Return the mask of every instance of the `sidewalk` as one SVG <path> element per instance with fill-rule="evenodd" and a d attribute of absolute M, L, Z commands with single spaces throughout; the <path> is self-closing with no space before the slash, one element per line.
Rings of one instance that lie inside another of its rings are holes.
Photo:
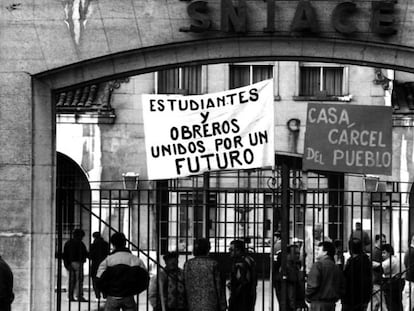
<path fill-rule="evenodd" d="M 257 291 L 257 298 L 256 302 L 255 311 L 280 311 L 276 297 L 272 288 L 271 288 L 269 280 L 259 280 Z M 66 293 L 62 293 L 62 304 L 61 311 L 96 311 L 101 310 L 103 311 L 105 302 L 104 300 L 99 301 L 95 301 L 93 292 L 90 293 L 91 301 L 85 302 L 69 302 L 67 299 Z M 152 306 L 148 303 L 147 305 L 147 291 L 146 291 L 139 295 L 138 301 L 139 305 L 138 310 L 141 311 L 152 311 Z M 84 289 L 85 298 L 88 299 L 89 295 L 87 288 Z M 341 305 L 342 304 L 338 303 L 335 311 L 341 311 Z M 229 293 L 227 290 L 227 298 L 229 297 Z"/>

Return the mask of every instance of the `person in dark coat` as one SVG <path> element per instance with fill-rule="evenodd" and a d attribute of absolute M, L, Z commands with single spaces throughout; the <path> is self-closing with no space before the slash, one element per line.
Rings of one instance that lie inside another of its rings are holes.
<path fill-rule="evenodd" d="M 343 273 L 338 266 L 334 263 L 335 247 L 332 242 L 325 241 L 319 243 L 316 252 L 316 261 L 311 268 L 308 277 L 306 289 L 306 299 L 310 304 L 310 311 L 334 311 L 335 309 L 336 302 L 344 296 L 344 287 L 345 285 Z"/>
<path fill-rule="evenodd" d="M 101 298 L 100 292 L 96 285 L 96 276 L 98 268 L 100 264 L 108 255 L 110 251 L 110 247 L 109 243 L 104 240 L 99 232 L 94 232 L 92 236 L 93 236 L 94 240 L 90 247 L 89 257 L 91 261 L 91 270 L 90 275 L 92 279 L 92 283 L 96 298 L 98 299 Z"/>
<path fill-rule="evenodd" d="M 179 254 L 176 252 L 167 252 L 163 257 L 165 264 L 165 269 L 161 269 L 158 276 L 160 303 L 161 307 L 161 311 L 187 311 L 186 300 L 185 286 L 184 279 L 184 273 L 182 269 L 178 267 Z"/>
<path fill-rule="evenodd" d="M 372 251 L 371 258 L 372 263 L 379 263 L 372 267 L 373 288 L 372 292 L 372 296 L 371 300 L 368 305 L 367 310 L 372 311 L 388 311 L 386 305 L 385 297 L 384 293 L 382 289 L 382 278 L 383 270 L 381 265 L 382 259 L 382 251 L 381 249 L 382 245 L 386 244 L 386 238 L 385 234 L 375 234 L 375 243 L 374 247 Z"/>
<path fill-rule="evenodd" d="M 367 306 L 370 300 L 372 291 L 372 272 L 370 259 L 363 250 L 362 240 L 358 239 L 353 239 L 348 242 L 351 257 L 347 260 L 344 271 L 345 281 L 345 294 L 342 300 L 342 311 L 367 311 Z"/>
<path fill-rule="evenodd" d="M 14 299 L 13 284 L 13 274 L 11 269 L 8 264 L 4 261 L 2 257 L 0 257 L 0 310 L 5 311 L 10 311 L 11 309 L 11 305 Z"/>
<path fill-rule="evenodd" d="M 85 235 L 84 231 L 80 229 L 75 229 L 72 234 L 72 238 L 66 242 L 64 246 L 63 257 L 64 265 L 67 270 L 69 274 L 68 295 L 68 300 L 73 301 L 77 300 L 80 301 L 87 301 L 83 295 L 83 283 L 84 273 L 83 266 L 88 256 L 87 248 L 86 247 L 82 240 Z"/>
<path fill-rule="evenodd" d="M 281 247 L 281 234 L 278 230 L 274 235 L 273 267 L 272 268 L 272 283 L 273 287 L 275 290 L 276 297 L 280 306 L 281 302 L 281 260 L 282 256 Z"/>
<path fill-rule="evenodd" d="M 362 241 L 364 251 L 369 253 L 371 250 L 371 239 L 367 231 L 364 230 L 363 231 L 361 222 L 356 222 L 355 224 L 355 228 L 352 232 L 349 238 L 349 240 L 356 239 L 358 239 Z"/>
<path fill-rule="evenodd" d="M 411 238 L 410 244 L 409 248 L 405 254 L 404 259 L 404 264 L 406 268 L 406 277 L 405 279 L 406 281 L 404 289 L 404 297 L 405 309 L 403 310 L 410 311 L 414 310 L 414 234 Z"/>
<path fill-rule="evenodd" d="M 304 278 L 303 271 L 300 270 L 301 266 L 300 255 L 300 250 L 298 245 L 289 245 L 287 248 L 286 281 L 287 300 L 286 311 L 295 311 L 299 309 L 301 310 L 307 308 L 305 301 L 305 283 Z"/>
<path fill-rule="evenodd" d="M 230 288 L 229 311 L 253 311 L 255 307 L 256 297 L 257 277 L 256 264 L 253 258 L 246 253 L 244 241 L 239 240 L 235 240 L 230 243 L 230 255 L 232 259 L 231 275 L 230 280 Z"/>

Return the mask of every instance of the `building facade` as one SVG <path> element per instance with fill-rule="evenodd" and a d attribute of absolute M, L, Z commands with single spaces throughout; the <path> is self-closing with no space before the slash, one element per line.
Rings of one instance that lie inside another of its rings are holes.
<path fill-rule="evenodd" d="M 89 207 L 81 209 L 74 204 L 62 212 L 62 236 L 64 241 L 73 229 L 83 227 L 91 237 L 92 231 L 101 231 L 108 239 L 111 229 L 125 231 L 138 249 L 148 252 L 142 256 L 154 270 L 161 254 L 168 250 L 179 250 L 185 261 L 192 249 L 193 238 L 209 236 L 214 254 L 220 258 L 226 253 L 228 243 L 234 238 L 246 239 L 250 248 L 259 256 L 271 258 L 273 233 L 282 229 L 282 220 L 280 184 L 272 188 L 268 183 L 275 175 L 270 168 L 235 172 L 212 172 L 206 189 L 205 175 L 169 181 L 164 209 L 159 215 L 156 210 L 163 207 L 157 197 L 157 185 L 153 180 L 148 182 L 142 112 L 142 94 L 179 94 L 188 95 L 212 93 L 244 86 L 268 79 L 274 80 L 275 132 L 275 155 L 277 164 L 290 163 L 291 186 L 294 190 L 289 214 L 287 244 L 297 241 L 304 243 L 308 256 L 305 264 L 308 268 L 312 265 L 314 243 L 318 234 L 333 240 L 339 240 L 343 248 L 347 251 L 347 239 L 357 221 L 372 236 L 384 232 L 397 251 L 403 253 L 407 248 L 409 232 L 409 206 L 411 183 L 407 162 L 406 136 L 411 127 L 404 121 L 410 118 L 406 96 L 400 89 L 400 85 L 411 79 L 411 74 L 372 67 L 333 63 L 286 61 L 243 62 L 179 67 L 129 77 L 123 80 L 117 80 L 78 87 L 56 94 L 56 149 L 58 153 L 58 189 L 68 187 L 67 180 L 74 173 L 67 168 L 74 164 L 84 172 L 88 186 L 75 181 L 72 189 L 80 188 L 91 194 L 84 199 L 78 199 Z M 378 181 L 377 190 L 367 192 L 365 183 L 367 176 L 363 174 L 326 172 L 303 172 L 300 161 L 304 156 L 304 140 L 307 119 L 306 115 L 309 102 L 331 104 L 393 107 L 393 165 L 392 176 L 371 176 Z M 139 176 L 139 185 L 134 185 L 133 199 L 124 192 L 123 180 L 128 173 Z M 271 276 L 269 262 L 259 257 L 263 279 Z M 150 222 L 168 223 L 165 229 L 151 227 Z M 276 168 L 276 183 L 281 183 L 280 172 Z M 73 162 L 65 164 L 63 159 L 70 157 Z M 203 197 L 207 189 L 209 196 L 207 200 Z M 59 167 L 67 169 L 60 175 Z M 58 200 L 57 210 L 63 205 Z M 141 210 L 136 212 L 134 204 Z M 210 211 L 205 214 L 204 206 Z M 396 105 L 397 100 L 404 104 Z"/>
<path fill-rule="evenodd" d="M 30 3 L 6 4 L 0 8 L 0 31 L 2 46 L 0 54 L 1 136 L 0 178 L 2 185 L 0 214 L 3 220 L 0 226 L 0 253 L 10 264 L 15 274 L 16 310 L 55 310 L 55 276 L 58 269 L 55 258 L 56 244 L 56 204 L 59 200 L 56 186 L 58 182 L 56 124 L 65 122 L 56 118 L 58 94 L 83 86 L 116 80 L 180 66 L 259 61 L 294 61 L 350 64 L 414 72 L 412 26 L 410 18 L 413 5 L 409 0 L 394 3 L 383 1 L 371 1 L 360 3 L 350 3 L 342 1 L 229 1 L 137 1 L 125 2 L 103 1 L 99 2 L 41 0 Z M 394 141 L 402 141 L 396 145 L 393 157 L 403 159 L 394 168 L 393 178 L 399 175 L 398 181 L 412 181 L 410 150 L 411 133 L 409 84 L 411 77 L 395 75 L 406 91 L 407 105 L 395 118 Z M 112 177 L 99 173 L 114 174 L 116 180 L 125 170 L 109 172 L 99 166 L 107 160 L 87 159 L 71 154 L 70 158 L 65 158 L 61 145 L 61 156 L 66 163 L 81 163 L 94 179 L 101 175 L 100 182 Z M 84 150 L 102 150 L 107 147 L 111 152 L 101 152 L 101 157 L 112 157 L 117 148 L 103 140 L 91 139 L 84 144 Z M 113 122 L 110 107 L 101 107 L 108 113 L 99 117 L 99 127 L 91 126 L 89 137 L 110 137 L 100 122 Z M 294 134 L 289 149 L 300 153 L 300 143 L 296 145 Z M 381 89 L 370 86 L 380 102 L 384 99 Z M 83 176 L 75 180 L 77 184 L 96 181 Z M 345 178 L 345 185 L 360 185 L 350 176 Z M 125 164 L 135 170 L 135 161 L 127 158 Z M 283 101 L 283 88 L 279 88 L 279 95 Z M 143 154 L 137 154 L 137 161 L 143 160 Z M 217 89 L 226 85 L 217 81 Z M 116 161 L 122 160 L 122 154 L 117 154 Z M 126 112 L 124 118 L 136 116 Z M 120 196 L 119 207 L 124 204 Z M 138 129 L 140 121 L 134 120 Z"/>

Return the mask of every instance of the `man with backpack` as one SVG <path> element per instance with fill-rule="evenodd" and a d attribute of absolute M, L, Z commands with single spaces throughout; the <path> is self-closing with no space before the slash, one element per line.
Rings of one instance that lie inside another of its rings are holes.
<path fill-rule="evenodd" d="M 232 260 L 231 274 L 230 279 L 230 290 L 229 311 L 253 311 L 255 306 L 257 281 L 256 264 L 253 258 L 246 253 L 245 244 L 242 240 L 235 240 L 230 243 L 230 247 L 229 249 Z"/>
<path fill-rule="evenodd" d="M 136 304 L 133 296 L 138 294 L 145 290 L 148 286 L 149 280 L 149 275 L 142 260 L 135 256 L 131 252 L 126 246 L 126 239 L 124 234 L 118 232 L 111 235 L 110 242 L 114 246 L 114 250 L 109 256 L 105 258 L 99 266 L 97 273 L 97 284 L 99 289 L 107 300 L 105 307 L 105 311 L 116 311 L 121 310 L 128 311 L 132 311 L 136 310 Z"/>

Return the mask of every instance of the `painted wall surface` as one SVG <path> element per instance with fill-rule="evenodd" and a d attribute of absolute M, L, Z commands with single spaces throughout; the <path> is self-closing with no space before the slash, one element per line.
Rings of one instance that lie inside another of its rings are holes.
<path fill-rule="evenodd" d="M 180 31 L 180 28 L 187 28 L 197 23 L 186 11 L 190 5 L 189 1 L 167 0 L 158 0 L 154 1 L 140 0 L 116 2 L 108 0 L 99 1 L 57 0 L 37 0 L 15 4 L 6 4 L 0 8 L 0 23 L 2 46 L 0 61 L 2 71 L 25 71 L 33 74 L 89 59 L 125 51 L 173 43 L 212 38 L 234 37 L 234 32 L 223 32 L 224 24 L 221 20 L 224 11 L 222 5 L 233 1 L 208 0 L 206 17 L 212 22 L 208 32 L 197 33 Z M 273 9 L 267 6 L 270 1 L 265 2 L 246 0 L 246 32 L 235 34 L 239 37 L 247 36 L 254 37 L 267 35 L 276 45 L 282 37 L 287 37 L 292 41 L 299 41 L 307 47 L 302 38 L 318 38 L 322 41 L 332 39 L 353 42 L 359 41 L 372 47 L 391 44 L 395 45 L 393 54 L 386 57 L 406 57 L 402 54 L 398 56 L 397 49 L 409 54 L 414 44 L 414 39 L 411 35 L 414 25 L 410 17 L 414 10 L 414 6 L 410 0 L 399 1 L 393 5 L 390 13 L 379 17 L 389 21 L 389 28 L 397 30 L 396 34 L 382 35 L 372 28 L 374 13 L 372 1 L 361 1 L 356 4 L 356 12 L 343 16 L 347 19 L 346 26 L 355 26 L 355 32 L 347 35 L 336 30 L 331 20 L 336 7 L 345 1 L 310 1 L 310 6 L 315 15 L 311 20 L 315 27 L 314 32 L 306 35 L 294 30 L 294 15 L 305 5 L 299 1 L 277 1 Z M 274 32 L 263 32 L 269 23 L 268 11 L 274 18 Z M 315 46 L 310 50 L 297 52 L 296 54 L 310 54 L 319 48 Z M 357 53 L 350 48 L 348 52 L 351 59 Z M 361 57 L 370 51 L 360 50 Z M 335 48 L 334 43 L 330 48 L 331 54 Z"/>

